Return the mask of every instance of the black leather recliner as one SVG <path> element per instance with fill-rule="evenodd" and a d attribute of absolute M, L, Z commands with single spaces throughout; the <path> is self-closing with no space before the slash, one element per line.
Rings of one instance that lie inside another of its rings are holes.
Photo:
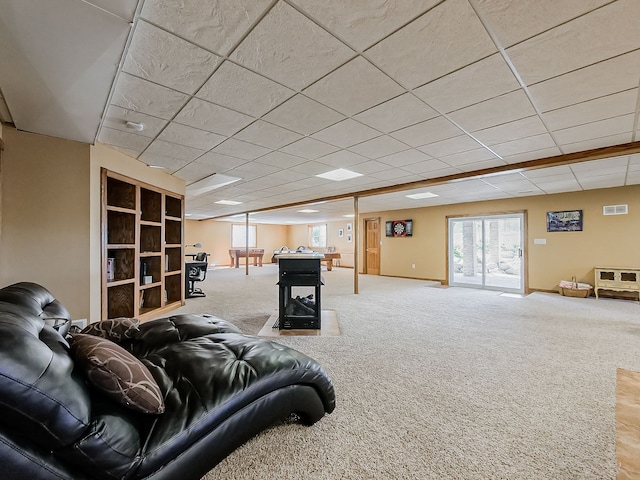
<path fill-rule="evenodd" d="M 179 315 L 143 323 L 126 348 L 151 371 L 164 397 L 165 411 L 158 415 L 140 413 L 115 403 L 89 384 L 74 363 L 66 339 L 45 323 L 44 318 L 69 318 L 68 312 L 46 289 L 36 284 L 24 282 L 0 289 L 0 479 L 47 479 L 90 480 L 103 479 L 199 479 L 233 450 L 266 427 L 295 413 L 304 424 L 311 425 L 336 407 L 333 384 L 320 365 L 300 352 L 254 336 L 243 335 L 234 325 L 215 317 L 203 315 Z"/>

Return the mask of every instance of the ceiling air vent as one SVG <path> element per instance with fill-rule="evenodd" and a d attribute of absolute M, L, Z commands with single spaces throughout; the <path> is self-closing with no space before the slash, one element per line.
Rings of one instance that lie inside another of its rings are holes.
<path fill-rule="evenodd" d="M 617 205 L 603 206 L 603 215 L 624 215 L 628 214 L 628 205 L 624 204 L 625 205 Z"/>

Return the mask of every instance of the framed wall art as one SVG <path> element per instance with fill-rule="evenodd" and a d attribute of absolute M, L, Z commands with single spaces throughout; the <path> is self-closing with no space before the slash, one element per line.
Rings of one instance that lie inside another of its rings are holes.
<path fill-rule="evenodd" d="M 386 221 L 385 228 L 385 233 L 387 237 L 411 237 L 413 232 L 413 221 L 410 219 L 406 220 L 400 220 Z"/>
<path fill-rule="evenodd" d="M 547 212 L 546 223 L 547 221 L 547 232 L 560 232 L 583 231 L 583 210 L 570 210 L 568 211 L 555 211 Z"/>

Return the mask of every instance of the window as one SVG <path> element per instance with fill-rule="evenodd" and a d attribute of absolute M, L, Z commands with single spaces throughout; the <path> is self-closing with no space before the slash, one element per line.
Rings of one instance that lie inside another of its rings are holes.
<path fill-rule="evenodd" d="M 309 225 L 309 246 L 313 247 L 317 247 L 326 248 L 326 233 L 327 229 L 326 224 L 322 224 L 318 225 Z"/>
<path fill-rule="evenodd" d="M 232 248 L 242 248 L 247 246 L 246 237 L 246 225 L 234 224 L 232 227 Z M 256 247 L 256 225 L 249 225 L 248 230 L 248 245 L 251 249 Z"/>

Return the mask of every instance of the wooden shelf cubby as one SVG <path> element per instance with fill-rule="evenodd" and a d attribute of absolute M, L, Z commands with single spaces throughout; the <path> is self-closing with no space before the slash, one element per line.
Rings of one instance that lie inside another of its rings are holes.
<path fill-rule="evenodd" d="M 184 200 L 183 196 L 102 168 L 101 174 L 102 184 L 102 307 L 101 312 L 102 319 L 121 317 L 136 317 L 143 321 L 156 317 L 184 304 L 184 279 L 183 220 Z"/>

